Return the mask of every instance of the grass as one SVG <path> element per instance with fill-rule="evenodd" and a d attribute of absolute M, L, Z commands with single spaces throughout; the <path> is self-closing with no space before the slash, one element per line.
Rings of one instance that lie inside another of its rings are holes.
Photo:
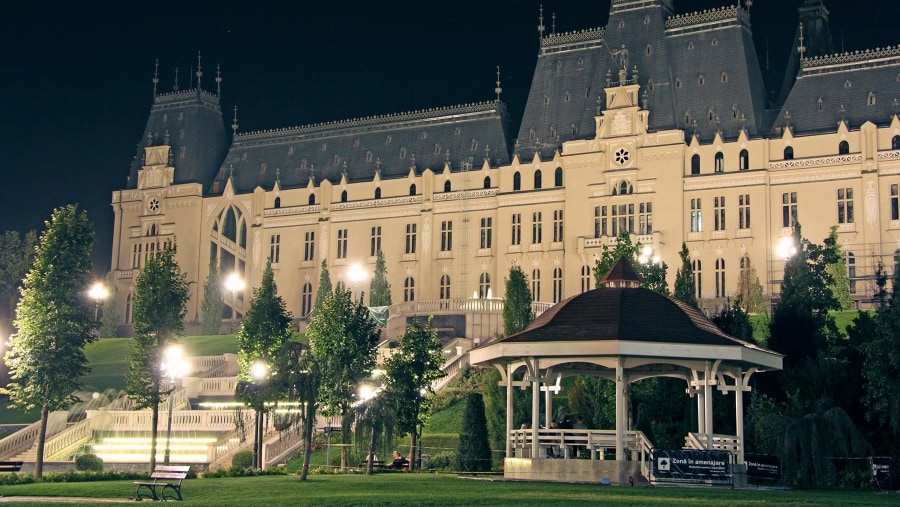
<path fill-rule="evenodd" d="M 595 484 L 579 484 L 464 480 L 449 474 L 438 475 L 423 473 L 380 473 L 372 476 L 358 475 L 310 475 L 309 481 L 301 482 L 296 475 L 187 480 L 183 486 L 184 502 L 178 505 L 193 506 L 320 506 L 324 505 L 357 506 L 407 505 L 426 506 L 542 506 L 546 505 L 687 506 L 839 506 L 843 507 L 897 505 L 898 494 L 880 494 L 870 491 L 784 491 L 709 489 L 602 487 Z M 134 487 L 129 480 L 85 483 L 51 483 L 3 486 L 3 495 L 7 501 L 12 496 L 39 496 L 60 497 L 60 502 L 39 501 L 43 504 L 64 504 L 66 497 L 79 497 L 120 499 L 125 501 L 134 494 Z"/>

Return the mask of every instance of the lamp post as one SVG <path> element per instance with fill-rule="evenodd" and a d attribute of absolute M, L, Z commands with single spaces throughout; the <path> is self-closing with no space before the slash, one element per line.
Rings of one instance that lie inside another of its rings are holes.
<path fill-rule="evenodd" d="M 255 410 L 255 428 L 253 454 L 253 468 L 263 469 L 263 464 L 262 448 L 264 435 L 263 426 L 263 412 L 258 404 Z M 256 383 L 257 394 L 259 394 L 263 383 L 268 375 L 269 369 L 268 364 L 257 360 L 251 367 L 251 373 Z M 259 399 L 258 403 L 263 403 Z"/>
<path fill-rule="evenodd" d="M 163 376 L 169 378 L 169 389 L 165 394 L 169 395 L 168 402 L 168 408 L 167 429 L 166 444 L 164 454 L 164 465 L 170 465 L 170 445 L 172 428 L 173 412 L 173 404 L 172 395 L 175 389 L 175 384 L 176 378 L 180 378 L 187 374 L 189 370 L 189 364 L 184 360 L 182 348 L 176 345 L 172 345 L 165 350 L 163 360 L 161 363 L 161 369 Z"/>
<path fill-rule="evenodd" d="M 97 321 L 99 320 L 99 309 L 100 301 L 106 299 L 110 293 L 103 283 L 99 282 L 95 282 L 91 287 L 88 292 L 88 296 L 94 300 L 95 317 L 94 320 Z"/>
<path fill-rule="evenodd" d="M 231 292 L 232 298 L 232 308 L 230 324 L 230 334 L 234 334 L 234 326 L 237 312 L 236 303 L 236 293 L 244 290 L 246 284 L 237 272 L 232 272 L 225 280 L 224 285 L 225 289 Z"/>

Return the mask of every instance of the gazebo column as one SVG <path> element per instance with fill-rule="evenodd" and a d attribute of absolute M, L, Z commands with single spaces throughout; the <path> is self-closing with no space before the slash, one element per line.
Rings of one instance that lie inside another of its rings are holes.
<path fill-rule="evenodd" d="M 506 378 L 507 382 L 506 387 L 506 437 L 506 457 L 512 457 L 512 452 L 511 433 L 513 429 L 513 423 L 514 411 L 513 400 L 514 396 L 513 389 L 513 369 L 511 363 L 506 363 Z"/>
<path fill-rule="evenodd" d="M 539 455 L 540 448 L 539 443 L 540 411 L 539 413 L 540 397 L 539 359 L 535 357 L 532 360 L 532 369 L 531 373 L 532 385 L 532 438 L 531 455 L 532 459 L 541 457 Z"/>
<path fill-rule="evenodd" d="M 712 449 L 713 422 L 713 385 L 714 383 L 711 378 L 711 370 L 709 360 L 706 364 L 703 389 L 704 393 L 704 406 L 706 442 L 706 449 Z"/>
<path fill-rule="evenodd" d="M 552 391 L 548 388 L 550 387 L 548 384 L 544 390 L 545 406 L 545 421 L 544 428 L 551 428 L 552 416 L 553 413 L 552 408 Z"/>
<path fill-rule="evenodd" d="M 628 408 L 625 393 L 627 386 L 624 374 L 623 358 L 618 358 L 616 365 L 615 382 L 615 391 L 616 425 L 615 432 L 616 440 L 616 461 L 625 461 L 625 442 L 627 431 L 627 412 Z"/>
<path fill-rule="evenodd" d="M 735 377 L 735 399 L 736 417 L 735 421 L 736 435 L 739 445 L 737 455 L 737 463 L 744 463 L 744 451 L 745 443 L 744 439 L 743 408 L 743 376 L 739 370 L 738 373 Z"/>

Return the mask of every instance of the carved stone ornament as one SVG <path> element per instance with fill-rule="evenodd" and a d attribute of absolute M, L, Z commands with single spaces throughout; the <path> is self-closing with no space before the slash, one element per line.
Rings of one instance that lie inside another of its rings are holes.
<path fill-rule="evenodd" d="M 620 111 L 615 116 L 612 123 L 612 135 L 626 135 L 631 133 L 632 129 L 632 121 L 629 116 Z"/>

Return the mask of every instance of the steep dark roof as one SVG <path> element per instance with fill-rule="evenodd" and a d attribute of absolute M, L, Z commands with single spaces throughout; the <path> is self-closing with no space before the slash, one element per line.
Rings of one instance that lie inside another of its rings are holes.
<path fill-rule="evenodd" d="M 613 340 L 706 345 L 752 345 L 724 333 L 698 310 L 674 298 L 643 288 L 599 288 L 571 297 L 546 310 L 524 330 L 501 340 L 501 342 L 536 342 Z"/>
<path fill-rule="evenodd" d="M 143 163 L 144 148 L 148 146 L 156 146 L 168 143 L 172 148 L 172 164 L 174 168 L 174 184 L 193 183 L 201 183 L 206 187 L 212 180 L 226 152 L 227 143 L 219 99 L 216 95 L 198 89 L 155 95 L 148 120 L 142 137 L 138 144 L 136 156 L 132 164 L 126 188 L 132 189 L 137 187 L 137 174 Z"/>
<path fill-rule="evenodd" d="M 620 257 L 610 269 L 607 273 L 602 276 L 599 284 L 604 285 L 608 283 L 616 283 L 625 282 L 631 284 L 644 284 L 644 279 L 634 268 L 632 264 L 624 257 Z"/>
<path fill-rule="evenodd" d="M 347 181 L 370 181 L 379 170 L 382 178 L 406 177 L 414 164 L 419 172 L 426 167 L 439 172 L 448 161 L 453 171 L 459 170 L 462 163 L 471 157 L 473 164 L 478 165 L 487 157 L 492 164 L 509 164 L 505 106 L 498 101 L 488 102 L 382 116 L 241 134 L 237 135 L 227 156 L 218 171 L 212 193 L 223 191 L 228 178 L 232 175 L 236 193 L 250 192 L 258 186 L 268 190 L 273 188 L 277 176 L 281 188 L 307 186 L 311 174 L 317 184 L 325 179 L 337 184 L 346 171 Z"/>

